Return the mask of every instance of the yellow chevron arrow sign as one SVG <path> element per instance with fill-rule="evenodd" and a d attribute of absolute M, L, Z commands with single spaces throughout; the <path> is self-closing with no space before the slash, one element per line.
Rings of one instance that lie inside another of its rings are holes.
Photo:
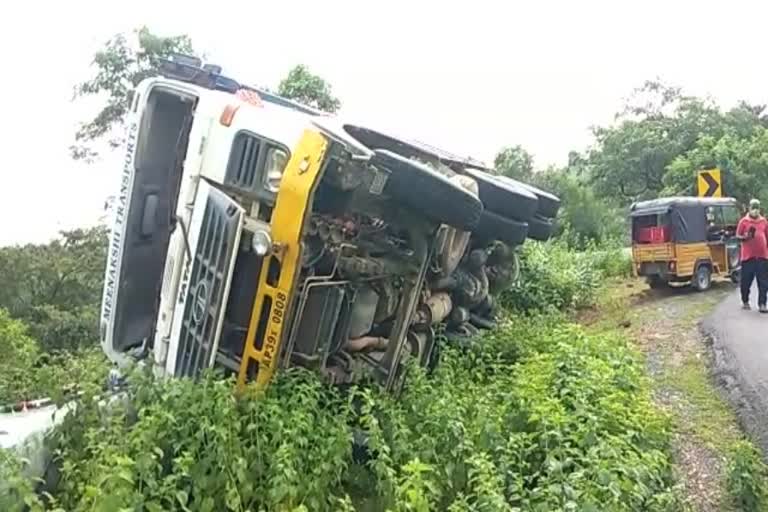
<path fill-rule="evenodd" d="M 697 187 L 699 197 L 722 197 L 722 189 L 721 172 L 719 168 L 703 170 L 698 172 Z"/>

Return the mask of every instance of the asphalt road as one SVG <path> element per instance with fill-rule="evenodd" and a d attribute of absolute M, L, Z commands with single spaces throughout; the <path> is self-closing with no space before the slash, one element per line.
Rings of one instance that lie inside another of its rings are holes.
<path fill-rule="evenodd" d="M 737 290 L 727 296 L 702 323 L 702 329 L 712 342 L 714 357 L 714 376 L 726 393 L 737 412 L 744 428 L 763 449 L 768 454 L 768 314 L 758 314 L 755 302 L 757 290 L 753 289 L 751 296 L 753 309 L 749 311 L 742 310 L 739 294 Z"/>

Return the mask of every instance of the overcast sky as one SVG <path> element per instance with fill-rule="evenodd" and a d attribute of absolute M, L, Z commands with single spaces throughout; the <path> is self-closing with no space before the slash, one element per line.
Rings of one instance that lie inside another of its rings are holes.
<path fill-rule="evenodd" d="M 81 105 L 70 102 L 73 84 L 88 76 L 91 54 L 113 34 L 144 24 L 160 34 L 189 33 L 195 44 L 234 77 L 253 84 L 275 86 L 294 64 L 303 63 L 328 80 L 343 103 L 341 115 L 489 161 L 502 145 L 521 144 L 534 154 L 538 166 L 564 162 L 570 149 L 582 150 L 590 143 L 589 126 L 608 123 L 624 98 L 644 80 L 659 77 L 696 94 L 709 94 L 726 107 L 741 99 L 768 103 L 768 69 L 765 63 L 767 2 L 710 2 L 689 0 L 516 2 L 378 1 L 179 2 L 166 0 L 118 2 L 69 0 L 65 2 L 24 2 L 5 7 L 0 24 L 0 115 L 0 244 L 47 240 L 60 229 L 96 222 L 119 167 L 112 157 L 90 165 L 72 162 L 67 153 L 77 121 L 87 114 Z"/>

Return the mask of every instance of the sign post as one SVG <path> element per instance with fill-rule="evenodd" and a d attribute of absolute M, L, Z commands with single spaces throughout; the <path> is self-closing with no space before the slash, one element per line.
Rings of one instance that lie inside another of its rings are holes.
<path fill-rule="evenodd" d="M 698 172 L 697 185 L 697 192 L 699 197 L 722 197 L 722 189 L 721 172 L 719 168 L 703 170 Z"/>

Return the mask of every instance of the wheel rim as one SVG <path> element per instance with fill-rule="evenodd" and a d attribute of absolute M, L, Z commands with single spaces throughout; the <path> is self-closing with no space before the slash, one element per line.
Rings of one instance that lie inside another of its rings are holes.
<path fill-rule="evenodd" d="M 707 287 L 709 282 L 709 277 L 708 272 L 706 268 L 702 268 L 698 273 L 698 286 L 703 289 Z"/>

